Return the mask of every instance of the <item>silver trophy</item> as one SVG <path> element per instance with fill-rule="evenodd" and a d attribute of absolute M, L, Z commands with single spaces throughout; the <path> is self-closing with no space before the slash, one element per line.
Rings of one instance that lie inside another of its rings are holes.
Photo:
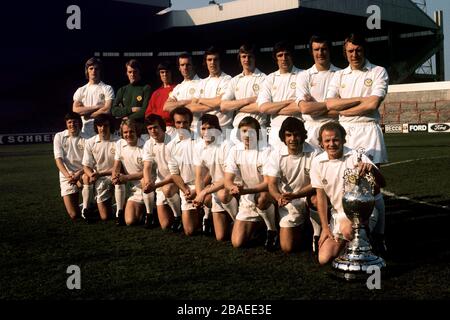
<path fill-rule="evenodd" d="M 369 219 L 374 207 L 374 197 L 373 192 L 375 184 L 375 180 L 373 175 L 369 173 L 364 176 L 360 176 L 357 168 L 352 169 L 347 169 L 344 173 L 344 193 L 342 201 L 343 207 L 346 215 L 352 222 L 352 227 L 354 231 L 354 237 L 352 241 L 348 242 L 344 254 L 338 257 L 333 261 L 332 266 L 338 276 L 350 280 L 367 277 L 367 269 L 371 266 L 377 266 L 381 268 L 386 266 L 385 261 L 372 253 L 370 243 L 366 231 Z M 362 155 L 365 150 L 361 148 L 357 150 L 358 156 L 358 162 L 361 162 Z"/>

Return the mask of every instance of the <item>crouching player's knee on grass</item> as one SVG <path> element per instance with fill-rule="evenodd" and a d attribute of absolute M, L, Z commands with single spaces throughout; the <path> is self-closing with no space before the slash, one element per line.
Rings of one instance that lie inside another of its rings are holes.
<path fill-rule="evenodd" d="M 233 223 L 235 220 L 237 214 L 238 204 L 237 200 L 231 194 L 227 189 L 223 188 L 216 193 L 215 196 L 217 200 L 214 200 L 215 204 L 213 210 L 213 217 L 216 240 L 221 241 L 225 241 L 230 240 Z M 216 205 L 218 208 L 216 209 Z"/>
<path fill-rule="evenodd" d="M 322 228 L 321 235 L 319 241 L 319 245 L 318 260 L 319 264 L 324 265 L 328 263 L 333 259 L 337 257 L 344 248 L 347 241 L 353 240 L 353 232 L 352 228 L 351 221 L 345 217 L 341 217 L 340 221 L 338 222 L 338 226 L 334 226 L 333 229 L 338 230 L 340 232 L 333 233 L 330 229 L 330 227 Z"/>
<path fill-rule="evenodd" d="M 238 217 L 234 224 L 232 229 L 231 240 L 232 246 L 235 248 L 240 248 L 247 247 L 251 242 L 253 240 L 258 229 L 262 228 L 262 219 L 257 219 L 253 221 L 248 221 L 238 220 L 243 218 L 243 215 L 238 213 Z"/>
<path fill-rule="evenodd" d="M 167 229 L 173 227 L 175 232 L 178 226 L 174 225 L 175 221 L 181 224 L 181 200 L 178 187 L 174 183 L 170 183 L 163 186 L 161 190 L 157 189 L 157 207 L 158 217 L 160 221 L 161 229 Z"/>
<path fill-rule="evenodd" d="M 186 236 L 192 236 L 196 234 L 199 230 L 200 224 L 200 219 L 199 214 L 197 209 L 193 209 L 191 210 L 183 210 L 182 215 L 182 219 L 183 229 Z"/>
<path fill-rule="evenodd" d="M 138 202 L 128 199 L 128 200 L 125 207 L 125 224 L 128 226 L 137 225 L 142 223 L 144 215 L 144 209 L 143 200 L 142 202 Z"/>

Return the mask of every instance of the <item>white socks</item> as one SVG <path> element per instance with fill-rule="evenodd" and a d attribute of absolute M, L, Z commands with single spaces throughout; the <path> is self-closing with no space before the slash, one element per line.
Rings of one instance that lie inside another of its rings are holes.
<path fill-rule="evenodd" d="M 83 210 L 86 209 L 88 209 L 90 203 L 92 202 L 93 198 L 93 185 L 83 185 L 82 191 L 83 205 Z"/>
<path fill-rule="evenodd" d="M 226 203 L 222 203 L 222 207 L 228 212 L 234 222 L 238 212 L 238 203 L 235 197 L 232 197 L 230 202 Z"/>
<path fill-rule="evenodd" d="M 178 193 L 175 193 L 171 198 L 166 197 L 166 200 L 169 206 L 172 210 L 174 215 L 174 217 L 181 217 L 181 201 L 180 197 Z"/>
<path fill-rule="evenodd" d="M 121 185 L 115 185 L 115 197 L 117 209 L 116 210 L 116 218 L 118 215 L 119 210 L 123 210 L 124 209 L 126 193 L 125 185 L 123 184 L 119 184 Z"/>
<path fill-rule="evenodd" d="M 270 205 L 270 207 L 264 210 L 262 210 L 256 207 L 256 210 L 258 213 L 263 219 L 265 223 L 268 230 L 273 231 L 277 231 L 276 227 L 275 214 L 275 209 L 274 205 Z"/>
<path fill-rule="evenodd" d="M 143 193 L 143 199 L 146 210 L 146 214 L 151 214 L 153 213 L 154 201 L 154 192 L 150 192 L 152 193 Z"/>
<path fill-rule="evenodd" d="M 210 218 L 211 212 L 211 208 L 210 208 L 205 205 L 204 204 L 203 209 L 204 213 L 203 220 L 208 219 Z"/>

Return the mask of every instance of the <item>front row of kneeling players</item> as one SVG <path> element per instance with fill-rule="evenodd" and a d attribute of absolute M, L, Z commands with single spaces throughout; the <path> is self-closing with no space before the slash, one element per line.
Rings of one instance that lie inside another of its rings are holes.
<path fill-rule="evenodd" d="M 158 219 L 162 228 L 183 229 L 186 235 L 193 235 L 202 227 L 207 230 L 208 222 L 213 226 L 217 241 L 230 239 L 234 247 L 242 247 L 252 242 L 260 229 L 265 226 L 267 231 L 266 248 L 271 251 L 279 245 L 284 252 L 291 252 L 301 247 L 310 220 L 313 226 L 315 251 L 319 248 L 318 257 L 320 263 L 326 263 L 338 254 L 346 239 L 352 239 L 351 225 L 342 208 L 343 182 L 344 169 L 359 166 L 361 176 L 369 170 L 375 175 L 378 186 L 384 186 L 384 179 L 375 165 L 366 157 L 358 164 L 356 152 L 344 146 L 346 132 L 339 123 L 331 121 L 321 127 L 318 138 L 323 151 L 305 142 L 307 133 L 302 122 L 294 117 L 286 118 L 279 131 L 279 139 L 285 143 L 275 148 L 268 145 L 257 120 L 251 117 L 244 118 L 238 125 L 238 143 L 233 145 L 221 130 L 218 117 L 206 113 L 200 120 L 198 140 L 191 131 L 192 113 L 188 108 L 180 107 L 171 112 L 172 121 L 177 129 L 176 135 L 171 137 L 166 133 L 164 120 L 159 115 L 150 115 L 145 123 L 150 139 L 145 141 L 139 137 L 139 129 L 133 120 L 124 120 L 120 128 L 121 140 L 114 134 L 113 121 L 108 115 L 96 117 L 94 124 L 97 135 L 86 140 L 80 133 L 81 123 L 80 116 L 72 112 L 66 115 L 66 130 L 55 134 L 54 149 L 56 163 L 60 173 L 61 194 L 70 217 L 74 220 L 80 215 L 88 221 L 92 219 L 91 203 L 95 198 L 101 220 L 106 220 L 112 213 L 112 188 L 117 208 L 116 220 L 119 225 L 133 225 L 144 221 L 149 228 L 154 221 L 153 210 L 155 199 Z M 80 187 L 82 191 L 83 205 L 80 213 L 78 198 Z"/>

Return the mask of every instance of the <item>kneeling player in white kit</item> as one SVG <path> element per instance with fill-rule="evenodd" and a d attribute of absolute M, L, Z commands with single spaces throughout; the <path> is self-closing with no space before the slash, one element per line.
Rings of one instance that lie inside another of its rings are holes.
<path fill-rule="evenodd" d="M 193 201 L 196 195 L 195 188 L 195 168 L 193 162 L 193 158 L 195 141 L 192 133 L 190 130 L 193 115 L 191 111 L 185 107 L 177 107 L 171 113 L 172 120 L 177 130 L 177 134 L 169 143 L 167 147 L 170 158 L 168 165 L 173 181 L 177 185 L 181 192 L 182 223 L 185 234 L 189 236 L 193 235 L 198 231 L 200 224 L 199 214 L 197 208 L 193 205 Z"/>
<path fill-rule="evenodd" d="M 325 264 L 337 256 L 346 242 L 342 240 L 351 240 L 353 237 L 351 222 L 346 216 L 342 204 L 342 199 L 344 192 L 344 173 L 347 168 L 352 169 L 358 166 L 361 177 L 370 171 L 374 176 L 376 184 L 380 187 L 384 186 L 385 182 L 383 177 L 375 165 L 363 154 L 362 161 L 358 163 L 358 154 L 353 150 L 344 146 L 346 134 L 345 129 L 339 124 L 335 122 L 328 122 L 322 126 L 319 132 L 319 141 L 322 147 L 325 151 L 313 159 L 311 170 L 311 186 L 316 189 L 317 197 L 317 206 L 321 222 L 322 230 L 319 241 L 319 250 L 318 259 L 320 264 Z M 331 203 L 331 220 L 328 219 L 327 196 Z"/>
<path fill-rule="evenodd" d="M 140 223 L 143 219 L 143 203 L 148 216 L 153 210 L 153 203 L 154 193 L 143 193 L 141 185 L 141 180 L 143 176 L 143 147 L 145 142 L 140 138 L 136 122 L 130 118 L 122 121 L 120 129 L 122 138 L 117 142 L 114 166 L 112 176 L 112 181 L 115 186 L 115 196 L 117 208 L 116 217 L 117 225 L 131 225 Z M 127 186 L 131 189 L 131 194 L 125 203 L 127 191 Z"/>
<path fill-rule="evenodd" d="M 86 136 L 81 133 L 82 120 L 80 115 L 74 112 L 70 112 L 65 115 L 66 130 L 57 133 L 54 138 L 54 154 L 56 165 L 59 171 L 59 177 L 61 193 L 67 213 L 74 222 L 81 214 L 78 203 L 79 201 L 79 194 L 83 172 L 82 160 L 84 151 L 85 140 Z"/>
<path fill-rule="evenodd" d="M 231 233 L 231 222 L 234 221 L 237 213 L 238 205 L 237 200 L 230 194 L 229 190 L 224 188 L 224 178 L 225 160 L 229 153 L 231 146 L 230 141 L 223 141 L 221 128 L 217 116 L 208 114 L 204 114 L 200 119 L 200 132 L 202 139 L 196 144 L 194 158 L 194 163 L 196 171 L 196 177 L 195 182 L 197 195 L 193 203 L 198 207 L 204 206 L 211 207 L 216 238 L 219 242 L 228 240 Z M 211 184 L 205 186 L 205 181 L 209 174 L 211 178 Z"/>
<path fill-rule="evenodd" d="M 252 239 L 260 224 L 263 220 L 267 228 L 267 234 L 266 249 L 271 251 L 276 249 L 277 243 L 277 234 L 275 212 L 273 201 L 268 191 L 267 184 L 263 176 L 263 167 L 269 156 L 271 150 L 270 147 L 262 147 L 259 134 L 260 126 L 258 121 L 254 118 L 249 116 L 243 119 L 239 125 L 239 138 L 243 143 L 235 145 L 231 148 L 230 153 L 226 161 L 225 178 L 225 186 L 231 194 L 240 197 L 239 204 L 238 214 L 232 230 L 232 245 L 235 247 L 242 247 L 248 244 Z"/>
<path fill-rule="evenodd" d="M 271 153 L 270 158 L 265 167 L 265 175 L 267 179 L 269 191 L 273 198 L 278 202 L 280 219 L 280 243 L 281 249 L 285 252 L 291 252 L 298 249 L 301 244 L 302 237 L 302 232 L 306 231 L 305 224 L 309 216 L 307 204 L 307 197 L 313 194 L 309 176 L 312 160 L 320 153 L 319 149 L 306 142 L 307 134 L 303 122 L 293 117 L 289 117 L 284 120 L 279 131 L 279 137 L 285 144 L 274 149 Z"/>
<path fill-rule="evenodd" d="M 181 231 L 181 207 L 178 187 L 173 182 L 172 177 L 168 168 L 168 164 L 170 157 L 167 151 L 167 145 L 172 139 L 170 135 L 166 133 L 166 126 L 162 117 L 155 114 L 150 114 L 145 120 L 145 125 L 151 138 L 145 142 L 143 158 L 144 162 L 144 192 L 148 193 L 156 191 L 156 202 L 158 218 L 162 229 L 166 229 L 172 226 L 172 230 L 175 232 Z M 147 221 L 152 221 L 154 217 L 147 217 Z"/>
<path fill-rule="evenodd" d="M 115 145 L 118 139 L 110 132 L 114 132 L 112 116 L 104 114 L 99 116 L 94 119 L 94 128 L 97 135 L 87 140 L 85 144 L 85 149 L 82 163 L 84 168 L 83 183 L 84 184 L 82 192 L 83 198 L 83 208 L 82 215 L 89 223 L 92 219 L 92 214 L 89 209 L 90 202 L 94 199 L 94 186 L 95 188 L 95 196 L 101 220 L 107 220 L 111 213 L 112 183 L 111 178 L 112 170 L 114 163 Z"/>

